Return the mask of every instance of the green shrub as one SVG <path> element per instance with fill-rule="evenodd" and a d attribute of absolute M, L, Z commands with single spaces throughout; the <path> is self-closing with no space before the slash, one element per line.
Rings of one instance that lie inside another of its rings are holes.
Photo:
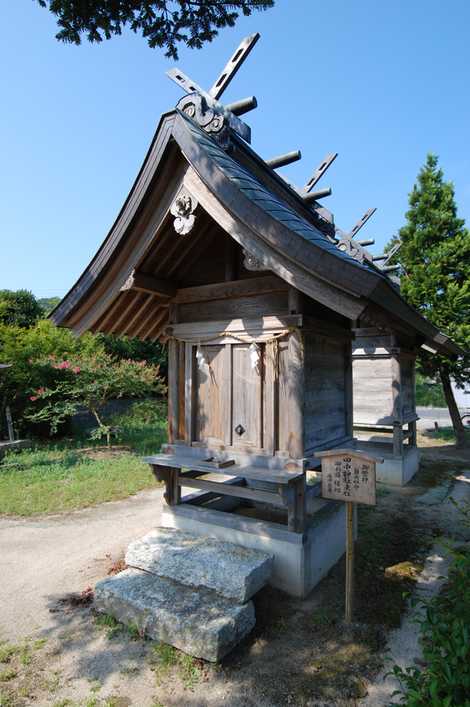
<path fill-rule="evenodd" d="M 439 382 L 435 382 L 419 373 L 416 374 L 416 405 L 427 407 L 447 407 L 441 383 Z"/>
<path fill-rule="evenodd" d="M 49 320 L 42 320 L 30 328 L 0 324 L 0 362 L 12 364 L 11 368 L 3 370 L 0 375 L 0 426 L 4 421 L 4 409 L 7 404 L 11 407 L 16 426 L 20 434 L 31 427 L 31 422 L 26 420 L 25 415 L 31 408 L 30 397 L 37 388 L 53 386 L 60 376 L 60 372 L 50 367 L 46 372 L 41 362 L 47 356 L 65 357 L 82 352 L 94 352 L 102 350 L 102 346 L 92 334 L 86 334 L 78 338 L 69 330 L 57 327 Z"/>
<path fill-rule="evenodd" d="M 94 416 L 99 429 L 92 433 L 94 439 L 105 437 L 109 447 L 111 435 L 116 435 L 115 425 L 103 419 L 101 410 L 110 401 L 125 397 L 142 397 L 165 393 L 165 387 L 159 376 L 159 367 L 149 364 L 145 361 L 134 361 L 130 359 L 115 359 L 103 350 L 76 353 L 61 359 L 51 355 L 36 364 L 42 368 L 43 380 L 54 379 L 51 385 L 38 387 L 29 398 L 35 405 L 28 415 L 32 421 L 49 423 L 52 433 L 57 432 L 58 428 L 81 408 L 85 408 Z"/>

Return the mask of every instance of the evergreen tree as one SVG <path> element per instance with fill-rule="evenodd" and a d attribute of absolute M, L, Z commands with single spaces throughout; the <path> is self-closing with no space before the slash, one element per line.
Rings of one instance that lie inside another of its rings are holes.
<path fill-rule="evenodd" d="M 233 27 L 240 13 L 248 17 L 255 10 L 264 10 L 273 6 L 275 0 L 234 0 L 227 2 L 220 0 L 122 0 L 36 0 L 40 5 L 49 9 L 57 18 L 57 23 L 60 29 L 55 38 L 68 43 L 81 44 L 82 34 L 91 42 L 100 42 L 104 39 L 109 39 L 114 35 L 120 35 L 126 26 L 145 37 L 150 47 L 166 48 L 165 55 L 174 59 L 178 59 L 177 44 L 184 41 L 189 48 L 201 48 L 203 43 L 212 41 L 220 29 L 228 26 Z"/>
<path fill-rule="evenodd" d="M 430 153 L 409 196 L 409 209 L 406 215 L 406 225 L 400 229 L 398 239 L 392 240 L 391 247 L 396 240 L 401 240 L 401 247 L 397 257 L 402 267 L 400 282 L 401 291 L 405 299 L 441 330 L 448 334 L 467 353 L 456 360 L 421 350 L 419 363 L 423 374 L 440 378 L 455 432 L 458 446 L 465 446 L 465 432 L 451 387 L 450 378 L 461 384 L 470 381 L 470 276 L 470 232 L 465 228 L 464 221 L 458 218 L 453 183 L 444 181 L 442 171 L 438 166 L 438 157 Z"/>

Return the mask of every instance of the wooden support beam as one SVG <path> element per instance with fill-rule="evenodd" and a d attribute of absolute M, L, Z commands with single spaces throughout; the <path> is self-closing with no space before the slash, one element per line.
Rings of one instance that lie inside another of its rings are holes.
<path fill-rule="evenodd" d="M 168 318 L 168 311 L 165 307 L 156 317 L 154 323 L 150 325 L 150 327 L 147 332 L 141 337 L 143 340 L 147 340 L 155 341 L 161 336 L 162 330 Z"/>
<path fill-rule="evenodd" d="M 277 169 L 288 165 L 292 163 L 301 159 L 301 150 L 296 150 L 294 151 L 288 152 L 277 156 L 273 158 L 266 160 L 266 164 L 273 169 Z"/>
<path fill-rule="evenodd" d="M 133 290 L 148 293 L 162 297 L 171 298 L 176 294 L 176 288 L 173 283 L 169 282 L 166 280 L 158 279 L 151 275 L 145 273 L 141 273 L 134 270 L 121 288 L 121 291 Z"/>
<path fill-rule="evenodd" d="M 332 190 L 329 186 L 329 188 L 325 188 L 314 192 L 306 193 L 302 193 L 301 196 L 304 202 L 309 204 L 314 202 L 320 199 L 330 196 L 332 194 Z"/>
<path fill-rule="evenodd" d="M 280 506 L 282 502 L 279 494 L 271 492 L 257 490 L 241 486 L 236 486 L 233 484 L 227 484 L 220 482 L 211 481 L 200 479 L 189 479 L 186 477 L 178 479 L 178 483 L 182 486 L 204 490 L 218 494 L 232 496 L 275 505 Z"/>
<path fill-rule="evenodd" d="M 143 317 L 137 325 L 130 331 L 129 336 L 132 337 L 140 337 L 142 332 L 149 333 L 148 327 L 153 326 L 154 321 L 156 314 L 156 309 L 161 307 L 160 303 L 157 307 L 153 306 L 147 307 L 147 310 Z M 162 312 L 158 315 L 161 316 Z"/>
<path fill-rule="evenodd" d="M 150 294 L 144 294 L 140 301 L 127 321 L 125 322 L 123 327 L 119 335 L 124 335 L 129 336 L 131 331 L 135 325 L 137 321 L 140 321 L 142 314 L 149 302 L 151 302 L 153 298 Z"/>
<path fill-rule="evenodd" d="M 118 332 L 122 324 L 126 322 L 127 318 L 132 312 L 140 300 L 141 296 L 141 292 L 136 292 L 130 294 L 128 298 L 127 304 L 122 304 L 120 309 L 119 309 L 117 318 L 112 322 L 108 329 L 108 333 L 114 333 Z"/>
<path fill-rule="evenodd" d="M 231 103 L 226 105 L 226 109 L 233 113 L 234 115 L 238 116 L 243 115 L 248 112 L 257 108 L 257 100 L 255 96 L 251 96 Z"/>
<path fill-rule="evenodd" d="M 231 280 L 226 282 L 178 289 L 175 296 L 175 302 L 179 304 L 186 304 L 205 301 L 209 301 L 217 299 L 230 299 L 235 297 L 258 296 L 256 295 L 277 292 L 284 292 L 288 289 L 288 285 L 278 277 L 274 276 L 263 276 L 239 280 Z"/>

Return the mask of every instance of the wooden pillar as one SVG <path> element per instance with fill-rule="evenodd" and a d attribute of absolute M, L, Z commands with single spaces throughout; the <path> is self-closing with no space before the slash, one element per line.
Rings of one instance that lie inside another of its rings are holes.
<path fill-rule="evenodd" d="M 350 502 L 346 502 L 346 574 L 345 619 L 345 624 L 351 624 L 353 615 L 354 580 L 354 504 Z"/>
<path fill-rule="evenodd" d="M 196 379 L 195 358 L 194 345 L 186 342 L 185 347 L 185 439 L 186 443 L 190 444 L 194 441 L 195 431 L 195 417 L 196 413 L 195 409 L 196 391 Z"/>
<path fill-rule="evenodd" d="M 165 476 L 165 488 L 164 498 L 168 506 L 173 506 L 179 504 L 181 501 L 181 488 L 179 484 L 179 480 L 180 470 L 177 468 L 167 468 Z"/>
<path fill-rule="evenodd" d="M 168 343 L 168 437 L 169 443 L 173 443 L 178 438 L 179 422 L 179 406 L 178 402 L 179 382 L 179 345 L 176 340 L 170 339 Z"/>
<path fill-rule="evenodd" d="M 393 353 L 391 359 L 391 371 L 392 389 L 393 411 L 394 419 L 402 421 L 403 417 L 402 412 L 401 378 L 401 369 L 399 353 Z"/>
<path fill-rule="evenodd" d="M 168 437 L 169 443 L 173 443 L 178 437 L 179 419 L 178 391 L 179 383 L 179 359 L 178 354 L 179 345 L 176 340 L 170 339 L 168 343 Z M 177 323 L 177 305 L 172 302 L 169 306 L 169 323 Z"/>
<path fill-rule="evenodd" d="M 408 426 L 409 434 L 409 446 L 412 447 L 416 447 L 417 445 L 417 424 L 415 419 L 414 421 L 410 422 Z"/>
<path fill-rule="evenodd" d="M 399 352 L 394 352 L 391 359 L 393 411 L 394 420 L 393 425 L 393 456 L 402 456 L 403 454 L 402 402 L 401 387 L 401 369 Z"/>
<path fill-rule="evenodd" d="M 288 530 L 292 532 L 300 533 L 304 532 L 306 520 L 306 479 L 305 475 L 288 484 L 288 489 L 282 489 L 281 493 L 286 500 L 288 515 Z"/>
<path fill-rule="evenodd" d="M 278 445 L 278 440 L 277 436 L 278 428 L 278 403 L 279 399 L 278 358 L 278 347 L 279 345 L 277 341 L 272 341 L 265 344 L 263 391 L 264 408 L 263 415 L 263 447 L 267 453 L 274 455 Z"/>
<path fill-rule="evenodd" d="M 233 359 L 232 344 L 225 344 L 224 357 L 223 382 L 224 386 L 222 392 L 224 402 L 222 408 L 225 412 L 224 428 L 224 441 L 227 446 L 231 446 L 233 442 L 233 421 L 232 417 L 233 409 Z"/>
<path fill-rule="evenodd" d="M 177 440 L 185 440 L 185 344 L 182 342 L 178 342 L 178 411 L 178 417 Z"/>
<path fill-rule="evenodd" d="M 288 407 L 287 411 L 288 421 L 288 452 L 290 457 L 297 459 L 303 458 L 304 454 L 303 406 L 304 396 L 304 350 L 302 333 L 298 330 L 290 332 L 288 347 L 288 369 L 289 373 L 288 388 Z M 279 412 L 283 415 L 283 410 Z"/>
<path fill-rule="evenodd" d="M 291 286 L 289 286 L 288 295 L 288 309 L 290 315 L 299 314 L 303 313 L 303 293 Z"/>
<path fill-rule="evenodd" d="M 344 363 L 345 369 L 344 373 L 345 379 L 344 401 L 345 407 L 345 430 L 346 434 L 353 438 L 353 428 L 353 383 L 352 356 L 351 343 L 349 339 L 345 346 L 345 354 Z"/>
<path fill-rule="evenodd" d="M 402 426 L 400 422 L 394 422 L 393 427 L 393 456 L 403 456 L 403 431 Z"/>

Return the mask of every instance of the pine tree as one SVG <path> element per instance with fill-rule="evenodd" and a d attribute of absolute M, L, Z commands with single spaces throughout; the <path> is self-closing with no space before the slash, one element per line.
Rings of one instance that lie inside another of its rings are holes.
<path fill-rule="evenodd" d="M 127 27 L 146 38 L 149 46 L 163 48 L 167 57 L 178 59 L 177 45 L 183 41 L 189 48 L 201 48 L 205 42 L 211 42 L 217 35 L 219 29 L 234 26 L 240 14 L 249 17 L 254 10 L 266 10 L 274 5 L 274 0 L 232 0 L 228 2 L 220 0 L 42 0 L 36 0 L 41 6 L 49 9 L 57 18 L 57 23 L 60 29 L 56 36 L 58 40 L 79 45 L 83 35 L 91 42 L 100 42 L 122 33 L 123 29 Z"/>
<path fill-rule="evenodd" d="M 438 166 L 438 157 L 430 153 L 409 196 L 409 209 L 406 215 L 406 225 L 399 230 L 401 246 L 398 256 L 402 269 L 400 281 L 401 291 L 405 299 L 441 330 L 449 335 L 467 353 L 455 360 L 436 354 L 431 354 L 421 349 L 419 364 L 423 374 L 440 378 L 456 436 L 458 446 L 465 446 L 465 432 L 451 387 L 451 378 L 459 384 L 470 382 L 470 272 L 470 233 L 465 227 L 464 221 L 458 218 L 453 184 L 443 180 L 443 172 Z"/>

